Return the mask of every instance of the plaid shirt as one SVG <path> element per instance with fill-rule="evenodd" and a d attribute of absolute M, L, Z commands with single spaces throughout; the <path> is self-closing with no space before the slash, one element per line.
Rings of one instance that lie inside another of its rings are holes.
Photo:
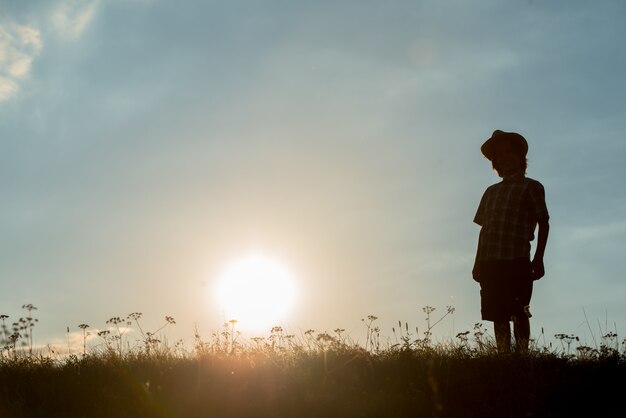
<path fill-rule="evenodd" d="M 476 260 L 504 260 L 530 257 L 530 243 L 534 238 L 534 232 L 538 221 L 549 218 L 545 197 L 544 187 L 537 181 L 520 174 L 505 179 L 501 182 L 490 186 L 483 195 L 474 219 L 475 223 L 481 226 Z"/>

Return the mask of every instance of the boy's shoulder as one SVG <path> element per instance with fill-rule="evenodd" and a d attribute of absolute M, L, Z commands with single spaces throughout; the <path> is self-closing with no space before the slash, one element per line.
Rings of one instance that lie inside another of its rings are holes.
<path fill-rule="evenodd" d="M 542 188 L 544 187 L 542 183 L 537 180 L 528 177 L 524 177 L 525 181 L 530 185 L 534 187 L 538 187 Z"/>

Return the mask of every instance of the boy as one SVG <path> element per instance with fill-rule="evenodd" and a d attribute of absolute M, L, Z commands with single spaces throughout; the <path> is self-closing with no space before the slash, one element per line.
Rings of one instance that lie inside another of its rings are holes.
<path fill-rule="evenodd" d="M 537 181 L 526 177 L 528 143 L 519 133 L 496 130 L 481 147 L 482 154 L 492 162 L 492 167 L 503 180 L 489 187 L 483 195 L 474 219 L 475 223 L 481 226 L 476 257 L 472 272 L 473 278 L 481 285 L 481 319 L 494 322 L 494 329 L 498 351 L 506 353 L 511 352 L 511 333 L 509 321 L 513 322 L 516 351 L 525 352 L 528 348 L 530 335 L 529 310 L 533 281 L 545 276 L 543 260 L 549 231 L 549 216 L 545 201 L 544 187 Z M 530 259 L 531 242 L 538 224 L 538 239 L 534 259 Z"/>

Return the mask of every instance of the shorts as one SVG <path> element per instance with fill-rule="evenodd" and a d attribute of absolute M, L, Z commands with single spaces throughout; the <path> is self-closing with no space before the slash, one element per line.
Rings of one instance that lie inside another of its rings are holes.
<path fill-rule="evenodd" d="M 518 317 L 530 315 L 523 309 L 529 305 L 532 293 L 533 284 L 530 260 L 525 258 L 520 259 L 484 261 L 480 262 L 479 267 L 481 291 L 481 314 L 483 320 L 494 321 L 510 321 L 512 316 Z"/>

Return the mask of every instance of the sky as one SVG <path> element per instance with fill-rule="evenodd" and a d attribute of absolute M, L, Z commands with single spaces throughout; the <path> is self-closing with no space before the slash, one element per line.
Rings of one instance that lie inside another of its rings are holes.
<path fill-rule="evenodd" d="M 0 1 L 0 312 L 14 320 L 25 314 L 22 304 L 37 306 L 34 336 L 37 345 L 65 341 L 68 326 L 73 337 L 82 336 L 81 323 L 89 324 L 92 330 L 105 329 L 109 318 L 142 311 L 145 329 L 157 329 L 167 314 L 178 322 L 166 331 L 174 338 L 192 338 L 195 327 L 205 337 L 227 320 L 214 295 L 222 270 L 248 254 L 259 253 L 279 262 L 292 275 L 297 295 L 291 312 L 278 323 L 291 331 L 344 329 L 360 340 L 366 325 L 360 320 L 374 314 L 383 334 L 390 337 L 399 320 L 424 331 L 426 306 L 434 306 L 437 319 L 452 305 L 456 310 L 435 328 L 437 338 L 451 338 L 480 322 L 479 289 L 471 274 L 479 227 L 471 222 L 484 189 L 500 180 L 478 149 L 495 129 L 520 132 L 529 141 L 528 176 L 543 183 L 552 224 L 545 260 L 546 276 L 534 284 L 532 335 L 575 334 L 590 343 L 608 331 L 626 332 L 626 196 L 624 187 L 626 150 L 626 49 L 626 4 L 622 1 L 444 1 L 426 0 L 252 1 L 78 0 Z"/>

